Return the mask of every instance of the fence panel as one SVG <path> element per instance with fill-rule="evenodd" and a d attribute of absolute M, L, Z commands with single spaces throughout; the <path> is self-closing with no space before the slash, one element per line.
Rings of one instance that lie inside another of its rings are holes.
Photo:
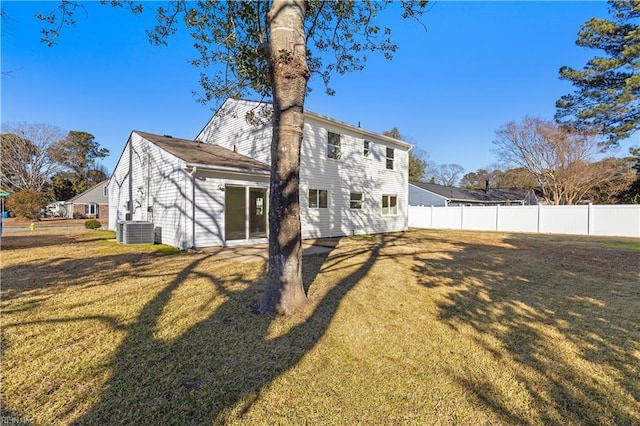
<path fill-rule="evenodd" d="M 591 225 L 591 235 L 617 236 L 640 237 L 640 206 L 630 205 L 593 205 L 591 211 L 590 219 Z"/>
<path fill-rule="evenodd" d="M 463 229 L 474 230 L 480 230 L 495 231 L 497 228 L 496 221 L 497 217 L 496 212 L 497 207 L 493 206 L 464 206 L 462 212 L 462 217 Z"/>
<path fill-rule="evenodd" d="M 432 215 L 433 207 L 413 206 L 409 206 L 408 211 L 408 227 L 425 228 L 432 228 Z"/>
<path fill-rule="evenodd" d="M 432 222 L 434 228 L 451 229 L 462 229 L 462 207 L 457 206 L 453 207 L 434 207 L 433 211 Z"/>
<path fill-rule="evenodd" d="M 520 232 L 538 232 L 538 224 L 539 206 L 500 206 L 498 211 L 497 230 L 501 231 Z"/>
<path fill-rule="evenodd" d="M 541 206 L 541 212 L 539 232 L 544 233 L 574 234 L 575 235 L 588 235 L 588 212 L 589 206 L 585 205 L 571 205 L 569 206 Z"/>
<path fill-rule="evenodd" d="M 427 207 L 409 206 L 409 227 L 424 228 L 455 229 L 519 232 L 532 232 L 586 235 L 618 236 L 640 238 L 640 205 L 581 205 L 577 206 L 507 206 Z"/>

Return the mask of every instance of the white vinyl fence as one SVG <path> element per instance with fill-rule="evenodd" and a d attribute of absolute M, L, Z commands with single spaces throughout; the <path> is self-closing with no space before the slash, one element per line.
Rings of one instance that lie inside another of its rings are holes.
<path fill-rule="evenodd" d="M 635 237 L 640 239 L 640 205 L 588 205 L 554 206 L 540 205 L 536 206 L 473 206 L 437 207 L 409 206 L 409 227 L 451 229 L 543 233 Z"/>

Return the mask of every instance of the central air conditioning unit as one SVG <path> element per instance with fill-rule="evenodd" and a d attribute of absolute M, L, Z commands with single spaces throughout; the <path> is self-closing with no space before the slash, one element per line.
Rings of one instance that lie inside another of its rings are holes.
<path fill-rule="evenodd" d="M 117 242 L 124 244 L 153 244 L 155 239 L 154 224 L 150 222 L 138 221 L 124 221 L 117 224 L 116 237 Z"/>

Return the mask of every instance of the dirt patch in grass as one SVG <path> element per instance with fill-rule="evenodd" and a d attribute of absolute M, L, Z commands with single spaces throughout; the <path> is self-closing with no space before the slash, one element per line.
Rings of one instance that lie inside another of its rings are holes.
<path fill-rule="evenodd" d="M 304 257 L 304 279 L 310 301 L 306 309 L 288 318 L 260 316 L 253 312 L 264 286 L 265 262 L 219 261 L 202 253 L 161 255 L 154 247 L 116 245 L 112 233 L 81 231 L 6 234 L 2 240 L 2 406 L 13 415 L 34 420 L 36 424 L 109 424 L 113 423 L 238 424 L 636 424 L 640 423 L 640 286 L 638 252 L 590 238 L 493 233 L 414 230 L 407 233 L 340 239 L 332 253 Z"/>
<path fill-rule="evenodd" d="M 7 228 L 28 228 L 32 222 L 36 227 L 36 229 L 47 228 L 45 229 L 56 228 L 79 227 L 84 227 L 84 223 L 89 219 L 78 219 L 56 218 L 41 218 L 37 220 L 30 220 L 23 218 L 5 218 L 3 221 L 3 226 Z M 105 229 L 108 225 L 107 220 L 100 218 L 99 220 Z"/>

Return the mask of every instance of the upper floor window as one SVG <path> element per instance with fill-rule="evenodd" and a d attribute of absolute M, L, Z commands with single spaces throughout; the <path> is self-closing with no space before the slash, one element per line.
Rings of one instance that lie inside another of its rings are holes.
<path fill-rule="evenodd" d="M 328 132 L 328 143 L 327 148 L 328 146 L 327 156 L 328 158 L 337 159 L 341 159 L 341 135 L 333 132 Z"/>
<path fill-rule="evenodd" d="M 392 148 L 388 148 L 387 146 L 386 151 L 386 169 L 393 170 L 394 168 L 394 149 Z"/>
<path fill-rule="evenodd" d="M 327 190 L 309 189 L 309 208 L 328 208 L 328 195 Z"/>
<path fill-rule="evenodd" d="M 371 142 L 366 140 L 363 143 L 363 156 L 366 158 L 370 156 L 371 152 Z"/>
<path fill-rule="evenodd" d="M 393 195 L 382 195 L 382 215 L 397 215 L 397 196 Z"/>
<path fill-rule="evenodd" d="M 363 201 L 363 194 L 361 193 L 351 193 L 350 196 L 350 208 L 353 209 L 362 209 Z"/>

